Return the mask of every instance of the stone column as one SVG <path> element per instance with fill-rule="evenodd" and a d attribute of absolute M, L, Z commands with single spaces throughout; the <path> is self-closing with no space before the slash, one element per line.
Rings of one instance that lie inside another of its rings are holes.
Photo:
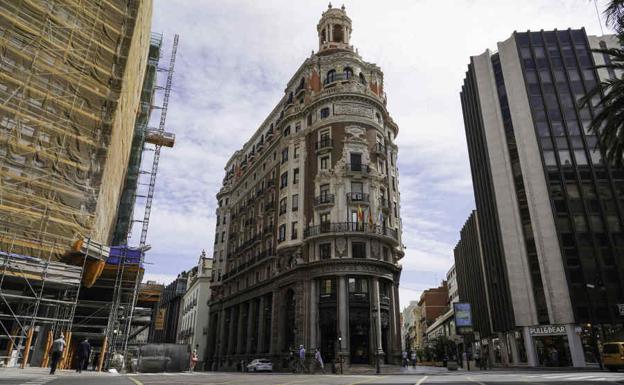
<path fill-rule="evenodd" d="M 349 356 L 349 348 L 348 350 L 349 343 L 348 320 L 348 288 L 345 276 L 340 276 L 338 279 L 338 332 L 341 339 L 339 349 L 339 353 L 347 357 Z"/>
<path fill-rule="evenodd" d="M 228 327 L 229 332 L 228 337 L 228 342 L 226 355 L 230 355 L 231 354 L 235 351 L 234 342 L 234 338 L 236 330 L 235 315 L 237 308 L 236 306 L 231 306 L 228 310 L 230 313 L 230 321 Z"/>
<path fill-rule="evenodd" d="M 310 302 L 309 323 L 310 333 L 309 350 L 312 354 L 315 348 L 318 348 L 318 320 L 319 322 L 318 313 L 318 280 L 312 279 L 310 283 L 310 296 L 309 294 Z"/>
<path fill-rule="evenodd" d="M 257 326 L 257 320 L 253 319 L 256 317 L 256 311 L 255 300 L 251 300 L 248 305 L 247 326 L 247 338 L 245 350 L 245 354 L 252 354 L 252 345 L 254 337 L 253 329 L 256 324 Z M 254 326 L 254 321 L 256 322 Z"/>
<path fill-rule="evenodd" d="M 328 24 L 328 36 L 329 34 L 328 42 L 334 41 L 333 40 L 333 26 L 332 24 Z"/>
<path fill-rule="evenodd" d="M 374 326 L 373 324 L 374 329 L 376 350 L 376 359 L 382 359 L 383 353 L 382 336 L 381 319 L 380 296 L 379 277 L 372 277 L 373 286 L 373 299 L 373 307 L 374 315 L 373 313 Z"/>
<path fill-rule="evenodd" d="M 576 331 L 576 326 L 573 324 L 566 324 L 566 332 L 568 340 L 572 361 L 574 367 L 585 367 L 586 365 L 583 347 L 581 339 L 579 335 Z"/>
<path fill-rule="evenodd" d="M 260 353 L 264 352 L 265 348 L 264 342 L 265 340 L 265 315 L 266 299 L 266 295 L 260 296 L 258 308 L 259 308 L 258 314 L 259 320 L 258 318 L 257 348 L 257 352 Z"/>
<path fill-rule="evenodd" d="M 243 316 L 244 312 L 244 309 L 246 305 L 245 303 L 238 304 L 238 310 L 237 331 L 236 329 L 237 336 L 236 341 L 237 341 L 235 353 L 243 353 L 243 351 L 245 344 L 243 340 L 243 327 L 247 327 Z"/>
<path fill-rule="evenodd" d="M 401 334 L 400 317 L 398 314 L 400 306 L 399 303 L 398 286 L 393 282 L 390 292 L 390 312 L 391 316 L 390 323 L 390 333 L 391 339 L 389 344 L 390 352 L 386 352 L 386 354 L 392 354 L 393 356 L 397 355 L 401 353 Z M 395 357 L 391 357 L 392 360 Z"/>
<path fill-rule="evenodd" d="M 529 331 L 529 327 L 524 326 L 522 331 L 527 357 L 528 366 L 533 367 L 539 366 L 538 365 L 537 353 L 536 351 L 533 338 Z"/>
<path fill-rule="evenodd" d="M 274 289 L 272 299 L 272 312 L 270 329 L 271 331 L 271 340 L 270 350 L 271 354 L 278 354 L 280 346 L 279 345 L 280 340 L 278 336 L 282 333 L 279 333 L 280 319 L 279 321 L 280 316 L 279 291 Z"/>
<path fill-rule="evenodd" d="M 515 335 L 515 331 L 511 331 L 511 332 L 506 333 L 507 339 L 511 352 L 511 361 L 514 365 L 518 365 L 520 362 L 520 358 L 516 340 Z"/>
<path fill-rule="evenodd" d="M 216 356 L 219 358 L 226 354 L 225 349 L 225 343 L 228 337 L 225 334 L 225 310 L 221 309 L 218 314 L 218 327 Z"/>

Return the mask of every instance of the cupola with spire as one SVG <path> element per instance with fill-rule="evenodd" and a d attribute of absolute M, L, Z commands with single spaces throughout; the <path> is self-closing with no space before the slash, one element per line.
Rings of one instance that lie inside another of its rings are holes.
<path fill-rule="evenodd" d="M 317 26 L 319 41 L 319 53 L 329 50 L 343 49 L 348 50 L 352 50 L 352 48 L 349 44 L 352 28 L 351 19 L 347 16 L 344 5 L 340 8 L 334 8 L 330 2 L 328 8 L 323 14 Z"/>

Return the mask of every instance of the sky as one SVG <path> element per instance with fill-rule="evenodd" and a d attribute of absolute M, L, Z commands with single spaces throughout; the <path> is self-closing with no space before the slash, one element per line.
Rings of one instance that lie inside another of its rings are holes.
<path fill-rule="evenodd" d="M 601 34 L 601 26 L 592 0 L 385 0 L 351 0 L 343 2 L 353 23 L 352 43 L 366 61 L 376 63 L 384 71 L 384 86 L 388 99 L 387 109 L 399 127 L 397 142 L 399 148 L 398 161 L 405 256 L 401 261 L 400 302 L 401 308 L 418 299 L 422 290 L 439 285 L 453 263 L 453 249 L 459 238 L 459 231 L 475 206 L 459 94 L 470 56 L 496 49 L 496 43 L 507 38 L 515 31 L 585 27 L 589 34 Z M 328 3 L 320 0 L 154 0 L 152 31 L 164 34 L 164 51 L 161 66 L 166 67 L 174 34 L 180 35 L 172 92 L 169 102 L 166 129 L 176 134 L 175 147 L 162 150 L 147 242 L 153 247 L 147 255 L 146 279 L 169 283 L 178 273 L 195 265 L 203 249 L 211 256 L 214 242 L 216 195 L 222 184 L 225 164 L 233 152 L 241 148 L 282 97 L 288 80 L 318 45 L 316 26 Z M 138 243 L 140 229 L 136 224 L 130 244 Z M 134 216 L 142 216 L 144 203 L 140 199 Z M 146 170 L 151 160 L 149 152 L 144 160 Z M 605 0 L 598 0 L 598 9 L 604 9 Z"/>

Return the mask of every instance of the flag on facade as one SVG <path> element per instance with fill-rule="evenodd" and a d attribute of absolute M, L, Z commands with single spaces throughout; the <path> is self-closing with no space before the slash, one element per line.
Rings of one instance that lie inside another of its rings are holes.
<path fill-rule="evenodd" d="M 362 222 L 364 221 L 362 208 L 361 207 L 359 204 L 358 207 L 357 218 L 358 222 Z"/>
<path fill-rule="evenodd" d="M 372 227 L 374 223 L 373 221 L 372 212 L 372 208 L 369 208 L 368 211 L 368 221 L 370 226 Z"/>

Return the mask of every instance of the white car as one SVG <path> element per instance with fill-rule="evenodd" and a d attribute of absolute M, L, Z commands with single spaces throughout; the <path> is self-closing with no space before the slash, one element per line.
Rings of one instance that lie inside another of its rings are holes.
<path fill-rule="evenodd" d="M 254 359 L 251 363 L 247 365 L 247 369 L 249 372 L 266 371 L 272 371 L 273 367 L 271 360 L 265 359 Z"/>

